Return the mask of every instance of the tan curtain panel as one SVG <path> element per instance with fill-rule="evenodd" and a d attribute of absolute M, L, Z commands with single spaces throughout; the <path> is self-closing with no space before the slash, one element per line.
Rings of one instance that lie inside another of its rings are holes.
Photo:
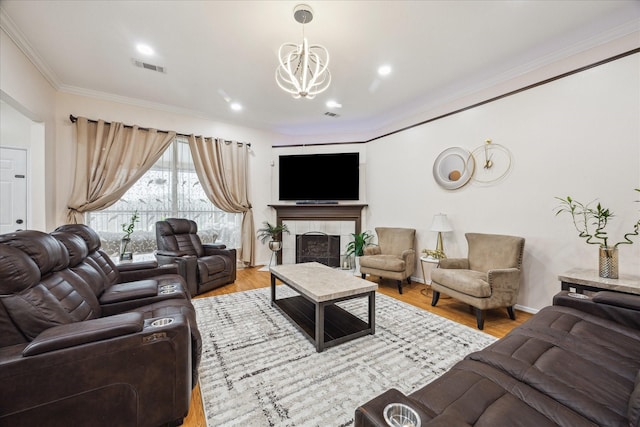
<path fill-rule="evenodd" d="M 154 129 L 140 129 L 136 126 L 126 127 L 121 123 L 106 123 L 102 120 L 91 122 L 86 118 L 78 117 L 76 123 L 77 142 L 75 178 L 73 192 L 68 204 L 67 222 L 72 223 L 84 223 L 84 213 L 104 209 L 115 203 L 159 158 L 175 137 L 175 132 L 159 132 Z"/>
<path fill-rule="evenodd" d="M 223 211 L 235 213 L 243 213 L 241 232 L 241 247 L 237 258 L 252 267 L 255 261 L 255 236 L 253 216 L 251 204 L 248 199 L 248 159 L 249 151 L 247 145 L 239 143 L 210 138 L 198 137 L 191 135 L 189 139 L 189 145 L 196 171 L 205 192 L 212 203 Z"/>

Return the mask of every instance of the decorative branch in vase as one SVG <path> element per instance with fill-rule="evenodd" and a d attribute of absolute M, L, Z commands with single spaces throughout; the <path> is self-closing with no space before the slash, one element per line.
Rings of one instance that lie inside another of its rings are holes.
<path fill-rule="evenodd" d="M 584 204 L 573 199 L 569 195 L 565 198 L 555 197 L 562 203 L 556 209 L 556 216 L 562 213 L 567 213 L 571 215 L 574 226 L 578 232 L 580 238 L 584 238 L 588 244 L 594 244 L 599 245 L 599 275 L 604 278 L 618 278 L 618 246 L 622 244 L 633 244 L 631 238 L 640 234 L 640 218 L 632 226 L 632 231 L 623 235 L 623 240 L 611 245 L 609 243 L 609 237 L 605 229 L 610 219 L 615 216 L 613 212 L 598 203 L 595 208 L 592 206 L 595 201 Z M 634 190 L 640 192 L 640 188 Z"/>
<path fill-rule="evenodd" d="M 122 229 L 125 234 L 121 240 L 120 254 L 119 256 L 120 260 L 132 260 L 132 253 L 127 250 L 129 246 L 131 240 L 130 236 L 134 231 L 136 221 L 139 222 L 139 215 L 137 210 L 135 210 L 131 217 L 129 222 L 121 224 Z"/>

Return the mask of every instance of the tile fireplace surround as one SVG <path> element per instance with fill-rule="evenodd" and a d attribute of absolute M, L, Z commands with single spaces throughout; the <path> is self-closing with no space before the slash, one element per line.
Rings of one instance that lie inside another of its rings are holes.
<path fill-rule="evenodd" d="M 345 253 L 348 242 L 352 240 L 351 234 L 355 233 L 355 225 L 354 221 L 307 221 L 287 220 L 282 222 L 287 225 L 291 234 L 283 234 L 282 264 L 294 264 L 296 261 L 296 236 L 312 232 L 318 232 L 340 237 L 340 255 Z"/>
<path fill-rule="evenodd" d="M 283 234 L 283 248 L 277 255 L 277 264 L 294 264 L 296 260 L 296 235 L 312 232 L 319 232 L 327 234 L 340 236 L 340 254 L 345 254 L 347 243 L 352 240 L 351 234 L 361 232 L 361 225 L 362 209 L 368 205 L 361 204 L 329 204 L 325 205 L 319 204 L 297 205 L 291 204 L 287 205 L 269 205 L 277 211 L 277 224 L 286 224 L 291 234 Z"/>

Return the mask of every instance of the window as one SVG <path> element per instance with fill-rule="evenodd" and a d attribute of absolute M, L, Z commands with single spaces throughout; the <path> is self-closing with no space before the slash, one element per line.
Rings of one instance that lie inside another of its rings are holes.
<path fill-rule="evenodd" d="M 198 233 L 203 243 L 222 243 L 231 248 L 240 247 L 240 234 L 242 214 L 224 212 L 213 205 L 206 196 L 199 182 L 186 139 L 177 137 L 156 163 L 123 196 L 120 200 L 105 210 L 91 212 L 86 215 L 86 223 L 98 232 L 102 240 L 102 248 L 111 256 L 117 256 L 119 250 L 120 240 L 123 236 L 122 224 L 129 222 L 134 211 L 138 210 L 139 220 L 136 222 L 131 244 L 134 253 L 152 253 L 156 248 L 155 225 L 156 221 L 172 217 L 193 219 L 198 225 Z"/>

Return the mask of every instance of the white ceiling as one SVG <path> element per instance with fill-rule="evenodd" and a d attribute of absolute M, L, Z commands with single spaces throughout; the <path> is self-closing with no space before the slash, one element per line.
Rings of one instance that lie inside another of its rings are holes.
<path fill-rule="evenodd" d="M 376 136 L 375 132 L 455 95 L 469 93 L 522 73 L 640 29 L 640 1 L 589 0 L 545 1 L 307 1 L 314 11 L 314 20 L 304 27 L 310 43 L 324 45 L 330 53 L 331 87 L 313 100 L 294 99 L 277 87 L 274 77 L 279 46 L 285 42 L 301 42 L 302 26 L 293 20 L 293 8 L 302 1 L 118 1 L 2 0 L 0 14 L 2 26 L 58 90 L 142 105 L 290 135 L 325 135 L 328 141 L 340 134 L 363 140 Z M 132 66 L 132 57 L 167 68 L 166 75 Z M 327 118 L 325 102 L 331 98 L 344 105 L 337 118 Z M 144 58 L 134 47 L 141 42 L 151 45 L 157 54 Z M 376 77 L 377 66 L 387 63 L 394 67 L 391 75 L 385 78 Z M 244 105 L 242 112 L 232 112 L 222 94 Z"/>

